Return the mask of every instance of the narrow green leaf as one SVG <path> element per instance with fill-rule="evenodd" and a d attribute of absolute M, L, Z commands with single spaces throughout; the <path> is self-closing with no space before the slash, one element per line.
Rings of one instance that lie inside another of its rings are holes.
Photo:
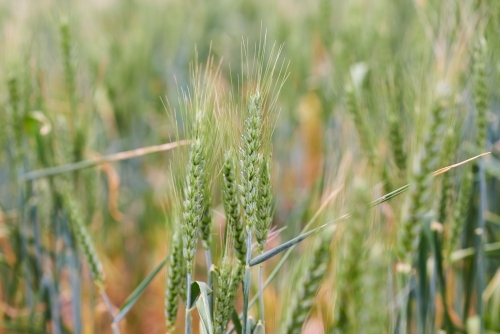
<path fill-rule="evenodd" d="M 189 311 L 191 311 L 197 307 L 195 305 L 198 299 L 201 292 L 201 289 L 197 281 L 192 283 L 191 284 L 190 302 L 188 306 L 189 307 Z"/>
<path fill-rule="evenodd" d="M 201 334 L 209 334 L 209 333 L 204 325 L 203 321 L 200 317 L 200 322 L 198 323 L 200 323 L 199 327 L 201 331 Z"/>
<path fill-rule="evenodd" d="M 121 307 L 119 312 L 114 318 L 113 322 L 116 323 L 120 322 L 134 305 L 150 283 L 161 270 L 165 266 L 167 259 L 162 260 L 153 270 L 137 287 L 126 300 Z"/>
<path fill-rule="evenodd" d="M 451 254 L 451 262 L 453 263 L 464 259 L 470 257 L 474 255 L 474 250 L 471 246 L 470 248 L 466 248 L 455 251 Z"/>
<path fill-rule="evenodd" d="M 482 233 L 475 233 L 474 237 L 475 259 L 475 270 L 476 275 L 475 280 L 476 282 L 477 296 L 483 296 L 486 285 L 486 277 L 485 248 L 484 250 L 485 240 L 484 233 L 486 225 L 485 224 L 484 214 L 487 209 L 487 195 L 486 182 L 483 164 L 481 159 L 477 163 L 479 168 L 478 173 L 478 191 L 479 199 L 477 217 L 476 223 L 478 228 L 474 231 L 482 231 Z M 484 305 L 481 301 L 476 304 L 476 312 L 480 320 L 480 332 L 484 333 Z"/>
<path fill-rule="evenodd" d="M 249 316 L 247 320 L 248 325 L 248 329 L 247 333 L 251 333 L 253 334 L 253 330 L 255 329 L 256 325 L 255 319 L 253 317 Z"/>
<path fill-rule="evenodd" d="M 444 322 L 443 324 L 446 331 L 451 333 L 455 332 L 455 327 L 451 319 L 450 314 L 448 307 L 447 296 L 447 291 L 446 278 L 443 267 L 443 257 L 442 238 L 436 230 L 433 230 L 427 233 L 431 247 L 432 254 L 434 258 L 435 269 L 436 271 L 441 298 L 444 302 L 443 308 L 444 314 Z"/>
<path fill-rule="evenodd" d="M 258 256 L 251 260 L 249 263 L 250 266 L 254 266 L 263 262 L 273 257 L 283 251 L 284 251 L 307 238 L 319 232 L 323 229 L 327 227 L 332 224 L 348 218 L 351 215 L 347 214 L 314 229 L 302 234 L 297 237 L 286 242 Z"/>
<path fill-rule="evenodd" d="M 433 299 L 431 294 L 430 296 L 431 288 L 431 284 L 430 280 L 432 279 L 431 275 L 428 275 L 427 266 L 427 259 L 430 245 L 426 236 L 428 228 L 430 222 L 427 218 L 424 224 L 427 227 L 422 230 L 417 254 L 416 264 L 417 268 L 416 287 L 416 302 L 421 312 L 417 312 L 417 327 L 421 333 L 425 332 L 428 319 L 428 316 L 432 314 L 431 306 L 429 301 Z"/>
<path fill-rule="evenodd" d="M 234 329 L 237 333 L 238 334 L 242 334 L 242 327 L 240 319 L 238 314 L 235 308 L 233 307 L 232 313 L 231 315 L 234 328 Z"/>
<path fill-rule="evenodd" d="M 476 253 L 473 247 L 469 247 L 467 248 L 461 249 L 453 252 L 451 256 L 451 262 L 454 263 L 472 256 Z M 500 255 L 500 242 L 496 242 L 492 243 L 486 244 L 484 246 L 484 253 L 489 256 L 498 255 Z"/>
<path fill-rule="evenodd" d="M 190 305 L 196 305 L 195 307 L 191 307 L 190 312 L 196 307 L 200 316 L 201 326 L 203 333 L 209 334 L 213 334 L 213 326 L 210 313 L 209 296 L 212 292 L 212 291 L 206 283 L 198 281 L 191 283 L 191 301 Z"/>
<path fill-rule="evenodd" d="M 265 334 L 265 329 L 263 324 L 259 319 L 259 321 L 255 327 L 252 333 L 253 334 Z"/>
<path fill-rule="evenodd" d="M 405 185 L 379 198 L 373 201 L 369 204 L 369 207 L 373 207 L 385 202 L 403 193 L 408 190 L 410 185 L 408 184 Z"/>

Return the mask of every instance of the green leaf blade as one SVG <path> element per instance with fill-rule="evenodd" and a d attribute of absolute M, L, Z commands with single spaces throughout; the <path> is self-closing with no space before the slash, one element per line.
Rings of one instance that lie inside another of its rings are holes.
<path fill-rule="evenodd" d="M 166 265 L 167 260 L 166 258 L 158 264 L 153 270 L 137 287 L 130 295 L 125 301 L 121 307 L 118 313 L 114 318 L 113 322 L 116 323 L 120 322 L 135 304 L 140 297 L 151 282 L 161 270 Z"/>

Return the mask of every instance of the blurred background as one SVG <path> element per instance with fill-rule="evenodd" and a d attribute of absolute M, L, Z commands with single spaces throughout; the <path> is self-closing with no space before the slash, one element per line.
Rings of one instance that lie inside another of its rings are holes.
<path fill-rule="evenodd" d="M 230 87 L 241 66 L 241 41 L 248 41 L 251 51 L 266 35 L 268 48 L 283 44 L 281 56 L 289 66 L 290 75 L 278 98 L 278 114 L 273 135 L 273 185 L 276 207 L 273 225 L 283 229 L 270 243 L 275 245 L 296 235 L 317 209 L 324 195 L 359 172 L 368 178 L 379 196 L 384 192 L 383 179 L 393 180 L 393 187 L 404 185 L 405 178 L 397 174 L 389 146 L 388 116 L 395 109 L 405 152 L 411 157 L 425 113 L 418 111 L 427 107 L 433 81 L 445 76 L 461 87 L 455 127 L 459 140 L 471 137 L 470 94 L 468 84 L 468 52 L 476 27 L 481 26 L 488 38 L 500 32 L 498 20 L 487 20 L 500 14 L 499 1 L 465 1 L 409 0 L 295 1 L 220 0 L 204 1 L 151 0 L 17 1 L 0 0 L 0 172 L 0 333 L 53 332 L 36 319 L 48 313 L 47 308 L 32 310 L 38 298 L 45 298 L 37 287 L 46 283 L 49 297 L 58 301 L 63 332 L 110 333 L 110 321 L 106 306 L 92 285 L 88 270 L 77 261 L 70 241 L 53 237 L 50 179 L 42 178 L 26 183 L 18 179 L 27 172 L 173 141 L 176 126 L 169 115 L 178 109 L 179 88 L 189 87 L 190 66 L 196 58 L 202 65 L 211 53 L 216 64 L 221 63 L 221 84 Z M 134 289 L 165 256 L 169 245 L 168 216 L 172 152 L 162 152 L 82 170 L 76 194 L 106 273 L 106 290 L 113 305 L 120 306 Z M 123 333 L 164 333 L 164 274 L 158 275 L 120 325 Z M 354 119 L 346 110 L 345 84 L 355 68 L 362 72 L 362 116 L 369 132 L 360 141 Z M 266 290 L 268 333 L 272 333 L 280 316 L 279 283 Z M 498 89 L 490 89 L 489 142 L 491 148 L 498 141 Z M 363 142 L 373 146 L 378 160 L 391 167 L 385 176 L 381 168 L 368 168 L 363 158 Z M 490 43 L 489 81 L 496 87 L 500 67 L 498 43 Z M 36 258 L 42 244 L 55 260 L 49 264 Z M 221 234 L 224 219 L 214 214 L 214 236 Z M 41 280 L 47 265 L 53 270 L 52 283 Z M 346 213 L 341 201 L 350 196 L 344 195 L 330 215 Z M 469 155 L 466 144 L 458 150 L 454 162 Z M 285 266 L 277 282 L 285 281 L 292 271 Z M 68 142 L 80 140 L 81 152 L 74 152 Z M 387 235 L 393 235 L 394 218 L 387 220 Z M 499 222 L 498 209 L 491 210 L 491 221 Z M 319 333 L 322 327 L 312 322 L 310 333 Z M 214 210 L 223 211 L 219 198 L 214 200 Z M 500 165 L 492 158 L 491 168 L 498 173 Z M 16 224 L 29 216 L 36 223 Z M 18 265 L 25 256 L 29 265 Z M 492 197 L 492 208 L 499 197 Z"/>

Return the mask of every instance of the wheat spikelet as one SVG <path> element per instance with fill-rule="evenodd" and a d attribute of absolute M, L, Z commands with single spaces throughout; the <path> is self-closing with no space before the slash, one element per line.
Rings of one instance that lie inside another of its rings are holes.
<path fill-rule="evenodd" d="M 203 190 L 202 213 L 200 223 L 200 237 L 202 241 L 203 248 L 206 250 L 210 250 L 211 238 L 212 217 L 211 212 L 211 194 L 210 187 L 206 179 L 206 174 L 205 179 L 202 186 Z"/>
<path fill-rule="evenodd" d="M 224 156 L 224 163 L 222 172 L 223 176 L 223 202 L 225 210 L 227 223 L 228 222 L 231 233 L 233 245 L 236 256 L 241 264 L 244 264 L 247 250 L 246 240 L 247 236 L 242 219 L 241 219 L 237 185 L 235 168 L 234 157 L 231 151 L 227 151 Z"/>
<path fill-rule="evenodd" d="M 402 134 L 400 121 L 397 116 L 393 110 L 389 117 L 389 139 L 392 151 L 396 165 L 401 173 L 402 172 L 406 171 L 406 165 L 407 157 L 405 152 L 403 148 L 404 141 L 403 134 Z"/>
<path fill-rule="evenodd" d="M 272 195 L 270 169 L 270 162 L 269 159 L 261 163 L 260 179 L 259 177 L 258 214 L 259 218 L 255 226 L 255 235 L 258 245 L 258 252 L 263 252 L 264 248 L 271 223 L 272 223 Z"/>
<path fill-rule="evenodd" d="M 225 333 L 225 330 L 230 319 L 231 314 L 236 297 L 236 293 L 243 274 L 243 265 L 239 264 L 235 266 L 225 257 L 222 262 L 222 265 L 218 273 L 217 284 L 218 282 L 218 293 L 216 294 L 215 301 L 214 328 L 214 333 L 219 334 Z"/>
<path fill-rule="evenodd" d="M 476 118 L 477 128 L 476 145 L 479 153 L 482 153 L 486 143 L 488 122 L 487 116 L 488 100 L 488 90 L 486 70 L 487 48 L 487 44 L 485 38 L 480 38 L 478 45 L 476 48 L 474 56 L 473 79 L 474 102 L 476 106 L 477 112 Z"/>
<path fill-rule="evenodd" d="M 261 160 L 259 152 L 261 144 L 260 138 L 261 134 L 261 103 L 259 93 L 250 97 L 248 108 L 248 115 L 245 121 L 245 129 L 242 138 L 242 146 L 240 150 L 241 179 L 240 192 L 244 213 L 246 223 L 249 229 L 253 228 L 258 219 L 258 214 L 257 210 L 259 181 L 260 161 Z"/>
<path fill-rule="evenodd" d="M 194 139 L 191 145 L 189 155 L 188 170 L 184 187 L 183 216 L 182 230 L 183 234 L 183 252 L 186 262 L 186 272 L 191 274 L 193 266 L 193 261 L 196 250 L 196 243 L 199 232 L 203 211 L 202 213 L 202 208 L 204 199 L 203 182 L 205 169 L 202 145 L 200 139 Z"/>

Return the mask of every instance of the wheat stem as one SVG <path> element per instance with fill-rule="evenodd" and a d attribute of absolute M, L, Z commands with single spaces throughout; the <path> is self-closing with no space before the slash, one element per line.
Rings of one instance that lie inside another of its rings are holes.
<path fill-rule="evenodd" d="M 186 282 L 187 296 L 186 300 L 185 319 L 185 334 L 191 334 L 191 317 L 190 312 L 191 304 L 190 306 L 191 300 L 191 286 L 192 276 L 191 272 L 188 272 L 187 275 Z"/>
<path fill-rule="evenodd" d="M 206 261 L 207 273 L 207 282 L 210 289 L 213 290 L 213 280 L 211 272 L 212 266 L 212 264 L 211 253 L 209 249 L 206 249 L 205 252 Z M 208 297 L 210 310 L 209 311 L 212 318 L 213 316 L 213 294 L 209 294 Z"/>
<path fill-rule="evenodd" d="M 247 249 L 245 271 L 245 275 L 243 283 L 243 287 L 244 297 L 243 305 L 242 334 L 249 334 L 250 330 L 248 322 L 249 298 L 250 291 L 251 275 L 251 269 L 249 263 L 250 263 L 252 247 L 252 235 L 250 227 L 247 226 Z"/>
<path fill-rule="evenodd" d="M 265 323 L 264 301 L 263 282 L 263 265 L 262 263 L 259 267 L 259 308 L 260 320 L 263 322 L 261 323 Z"/>

